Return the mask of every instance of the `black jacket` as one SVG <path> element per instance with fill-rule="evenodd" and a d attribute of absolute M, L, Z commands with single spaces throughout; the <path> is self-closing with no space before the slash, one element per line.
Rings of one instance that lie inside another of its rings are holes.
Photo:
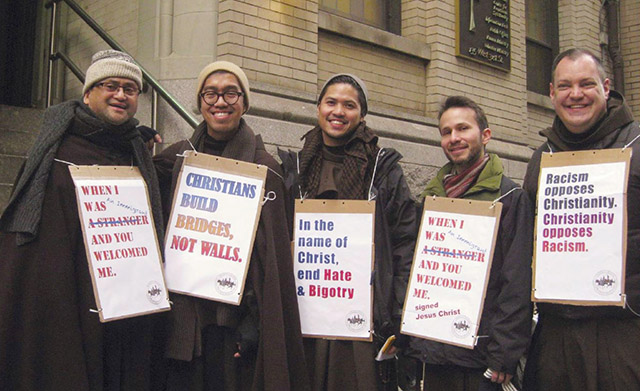
<path fill-rule="evenodd" d="M 374 328 L 376 339 L 381 340 L 393 334 L 399 335 L 400 320 L 415 246 L 417 223 L 417 218 L 415 204 L 399 163 L 402 155 L 393 149 L 382 149 L 378 157 L 372 191 L 376 195 L 375 232 L 375 258 L 373 282 L 374 286 Z M 297 153 L 292 151 L 287 152 L 278 150 L 285 177 L 285 184 L 289 198 L 288 206 L 289 222 L 293 221 L 293 213 L 294 199 L 299 197 L 298 185 L 299 181 L 297 169 Z"/>
<path fill-rule="evenodd" d="M 500 222 L 478 334 L 477 346 L 472 350 L 429 340 L 417 338 L 411 338 L 411 348 L 417 351 L 417 357 L 427 363 L 441 365 L 455 365 L 470 368 L 488 368 L 514 375 L 519 359 L 524 355 L 530 340 L 532 307 L 530 303 L 531 269 L 533 215 L 528 197 L 522 189 L 510 179 L 503 175 L 502 166 L 496 155 L 492 155 L 490 163 L 483 170 L 476 183 L 460 198 L 471 199 L 487 199 L 507 195 L 499 200 L 503 204 Z M 448 164 L 427 187 L 427 195 L 444 195 L 441 181 Z M 440 186 L 433 186 L 435 181 L 440 181 Z"/>

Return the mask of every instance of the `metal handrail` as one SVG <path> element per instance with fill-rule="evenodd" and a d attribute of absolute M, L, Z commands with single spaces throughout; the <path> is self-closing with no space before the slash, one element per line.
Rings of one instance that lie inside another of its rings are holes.
<path fill-rule="evenodd" d="M 64 2 L 113 49 L 129 54 L 123 47 L 119 44 L 103 29 L 73 0 L 52 0 L 45 3 L 45 8 L 52 8 L 51 26 L 50 30 L 49 61 L 49 68 L 47 86 L 47 107 L 51 106 L 52 74 L 53 62 L 60 59 L 67 65 L 78 79 L 84 83 L 84 74 L 69 57 L 62 53 L 55 50 L 55 27 L 56 21 L 57 3 Z M 152 114 L 152 126 L 156 128 L 157 98 L 158 94 L 193 128 L 197 127 L 198 122 L 145 68 L 136 61 L 142 72 L 144 80 L 150 85 L 153 91 L 151 112 Z"/>

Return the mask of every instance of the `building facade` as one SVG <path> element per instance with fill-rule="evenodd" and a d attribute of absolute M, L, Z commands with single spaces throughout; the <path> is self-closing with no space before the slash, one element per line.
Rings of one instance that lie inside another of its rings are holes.
<path fill-rule="evenodd" d="M 244 69 L 252 85 L 252 108 L 245 117 L 274 153 L 276 147 L 297 149 L 302 145 L 300 137 L 316 123 L 315 101 L 319 88 L 332 73 L 345 72 L 357 74 L 366 82 L 371 100 L 367 122 L 381 137 L 381 145 L 396 148 L 404 155 L 403 166 L 415 195 L 446 161 L 440 149 L 436 118 L 440 102 L 449 95 L 465 95 L 477 101 L 487 112 L 493 138 L 487 149 L 506 158 L 506 174 L 520 182 L 532 150 L 543 141 L 537 132 L 550 125 L 554 115 L 548 95 L 551 59 L 560 51 L 572 47 L 586 47 L 601 57 L 618 90 L 622 89 L 637 119 L 640 114 L 640 0 L 313 0 L 76 0 L 78 4 L 193 114 L 197 117 L 195 87 L 197 73 L 208 63 L 220 59 L 232 61 Z M 56 46 L 86 70 L 92 53 L 108 46 L 64 4 L 60 2 Z M 168 145 L 191 135 L 191 127 L 163 103 L 159 104 L 158 127 Z M 60 101 L 80 96 L 82 84 L 59 63 L 55 65 L 54 101 Z M 39 40 L 35 50 L 45 54 L 49 10 L 38 10 Z M 34 89 L 34 102 L 42 102 L 44 63 L 42 59 Z M 147 122 L 150 97 L 146 93 L 139 118 Z"/>

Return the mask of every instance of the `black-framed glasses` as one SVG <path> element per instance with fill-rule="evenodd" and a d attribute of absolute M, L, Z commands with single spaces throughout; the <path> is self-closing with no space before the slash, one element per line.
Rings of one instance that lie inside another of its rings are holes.
<path fill-rule="evenodd" d="M 222 93 L 218 93 L 213 91 L 206 91 L 199 94 L 205 103 L 211 106 L 215 105 L 218 101 L 221 95 L 223 99 L 228 105 L 232 105 L 238 102 L 239 98 L 245 94 L 238 91 L 227 91 Z"/>
<path fill-rule="evenodd" d="M 111 93 L 116 93 L 121 87 L 124 94 L 130 97 L 136 96 L 140 93 L 140 89 L 136 87 L 138 86 L 123 85 L 113 82 L 101 82 L 94 84 L 97 86 Z"/>

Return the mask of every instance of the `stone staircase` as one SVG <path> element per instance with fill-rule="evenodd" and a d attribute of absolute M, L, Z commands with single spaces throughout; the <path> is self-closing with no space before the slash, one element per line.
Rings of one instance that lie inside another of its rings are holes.
<path fill-rule="evenodd" d="M 9 199 L 15 178 L 28 151 L 37 136 L 44 111 L 44 109 L 37 109 L 0 105 L 0 213 L 4 210 Z"/>

